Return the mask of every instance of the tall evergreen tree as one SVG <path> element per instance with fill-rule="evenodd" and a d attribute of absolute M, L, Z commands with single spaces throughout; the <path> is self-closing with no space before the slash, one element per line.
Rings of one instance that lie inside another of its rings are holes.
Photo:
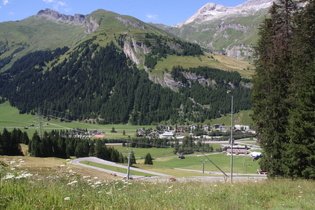
<path fill-rule="evenodd" d="M 291 84 L 292 72 L 291 57 L 292 53 L 291 50 L 294 28 L 293 14 L 297 10 L 293 0 L 280 0 L 274 3 L 270 10 L 270 18 L 267 18 L 262 24 L 259 32 L 260 38 L 256 49 L 258 56 L 256 63 L 256 74 L 253 80 L 254 85 L 253 90 L 253 109 L 254 113 L 253 118 L 256 122 L 256 129 L 259 142 L 264 151 L 260 164 L 263 169 L 268 171 L 270 176 L 282 176 L 286 175 L 287 171 L 286 161 L 284 157 L 289 141 L 289 137 L 287 131 L 290 106 L 289 99 L 289 89 Z"/>
<path fill-rule="evenodd" d="M 288 147 L 287 155 L 288 174 L 292 177 L 302 177 L 315 179 L 315 29 L 315 1 L 309 1 L 309 3 L 303 8 L 301 12 L 297 14 L 296 20 L 297 24 L 296 35 L 294 38 L 293 47 L 292 62 L 295 70 L 292 79 L 292 84 L 290 88 L 291 94 L 290 103 L 292 104 L 292 108 L 290 112 L 288 134 L 290 137 L 290 141 Z"/>
<path fill-rule="evenodd" d="M 148 153 L 145 158 L 145 160 L 144 164 L 153 165 L 153 160 L 152 162 L 153 159 L 150 153 Z"/>

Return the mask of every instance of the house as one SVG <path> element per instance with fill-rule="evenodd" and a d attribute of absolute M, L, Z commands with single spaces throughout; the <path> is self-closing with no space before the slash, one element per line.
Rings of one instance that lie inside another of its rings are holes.
<path fill-rule="evenodd" d="M 198 126 L 195 124 L 193 124 L 189 126 L 190 130 L 192 131 L 196 129 L 197 129 Z"/>
<path fill-rule="evenodd" d="M 174 135 L 173 131 L 167 131 L 169 132 L 164 132 L 164 133 L 159 135 L 159 138 L 167 138 L 167 139 L 175 137 L 174 136 Z"/>
<path fill-rule="evenodd" d="M 233 147 L 233 154 L 236 155 L 243 155 L 248 153 L 246 149 L 234 149 Z M 231 153 L 231 149 L 227 149 L 227 154 L 230 155 Z"/>
<path fill-rule="evenodd" d="M 213 126 L 214 130 L 219 130 L 220 126 L 219 124 L 214 124 Z"/>
<path fill-rule="evenodd" d="M 238 144 L 234 145 L 233 144 L 233 149 L 251 149 L 249 147 L 241 145 L 236 145 Z M 226 151 L 226 150 L 231 148 L 231 145 L 229 144 L 221 144 L 221 149 L 222 151 Z"/>
<path fill-rule="evenodd" d="M 208 125 L 203 125 L 203 130 L 206 131 L 210 131 L 210 126 Z"/>
<path fill-rule="evenodd" d="M 159 133 L 157 131 L 153 131 L 147 135 L 147 137 L 152 138 L 158 138 L 159 137 Z"/>
<path fill-rule="evenodd" d="M 219 125 L 219 131 L 224 132 L 228 131 L 227 130 L 226 126 L 225 125 L 221 125 L 220 127 Z"/>
<path fill-rule="evenodd" d="M 178 126 L 177 129 L 178 132 L 184 132 L 182 133 L 187 132 L 187 128 L 184 126 Z"/>
<path fill-rule="evenodd" d="M 250 127 L 246 125 L 234 125 L 234 129 L 236 130 L 245 131 L 249 131 L 250 129 Z"/>
<path fill-rule="evenodd" d="M 137 132 L 136 136 L 137 135 L 139 137 L 145 136 L 145 130 L 141 129 L 138 129 Z"/>

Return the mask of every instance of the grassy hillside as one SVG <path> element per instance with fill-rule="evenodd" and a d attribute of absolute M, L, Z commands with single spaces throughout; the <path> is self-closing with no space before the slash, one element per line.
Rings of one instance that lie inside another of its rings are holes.
<path fill-rule="evenodd" d="M 183 56 L 170 55 L 165 59 L 160 60 L 157 64 L 155 69 L 160 70 L 166 69 L 171 70 L 175 66 L 179 65 L 185 68 L 189 68 L 203 66 L 207 66 L 228 71 L 236 71 L 240 73 L 242 77 L 247 78 L 252 78 L 253 74 L 254 74 L 253 67 L 249 62 L 239 60 L 222 55 L 216 54 L 205 53 L 205 55 L 196 57 L 197 56 L 187 56 L 183 57 Z"/>
<path fill-rule="evenodd" d="M 12 59 L 10 63 L 0 70 L 4 71 L 11 67 L 12 63 L 23 56 L 30 52 L 38 50 L 50 49 L 54 49 L 58 47 L 72 46 L 86 36 L 84 33 L 84 27 L 71 24 L 61 23 L 57 23 L 50 21 L 42 19 L 38 19 L 34 16 L 25 19 L 20 21 L 12 22 L 8 22 L 0 23 L 0 59 L 4 59 L 12 56 Z"/>

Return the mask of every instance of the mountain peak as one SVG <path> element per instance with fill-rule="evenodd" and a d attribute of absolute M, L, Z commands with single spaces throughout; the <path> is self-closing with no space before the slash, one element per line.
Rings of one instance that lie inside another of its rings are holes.
<path fill-rule="evenodd" d="M 229 7 L 213 3 L 208 3 L 201 8 L 191 17 L 186 21 L 182 23 L 175 25 L 175 27 L 182 27 L 182 26 L 193 22 L 198 23 L 209 21 L 216 19 L 218 19 L 224 16 L 235 14 L 239 14 L 244 15 L 250 14 L 250 13 L 253 9 L 254 11 L 270 7 L 273 1 L 276 1 L 274 0 L 248 0 L 248 1 L 244 3 L 234 7 Z"/>
<path fill-rule="evenodd" d="M 46 10 L 41 10 L 37 13 L 36 17 L 39 18 L 41 18 L 53 21 L 58 22 L 72 23 L 76 25 L 83 25 L 85 22 L 85 15 L 77 14 L 76 14 L 73 16 L 69 15 L 65 15 L 53 10 L 49 9 L 44 9 Z"/>

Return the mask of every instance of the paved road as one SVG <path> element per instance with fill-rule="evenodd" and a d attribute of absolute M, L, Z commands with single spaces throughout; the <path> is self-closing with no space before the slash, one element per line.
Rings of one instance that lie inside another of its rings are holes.
<path fill-rule="evenodd" d="M 91 168 L 108 173 L 115 174 L 121 177 L 125 177 L 127 172 L 127 166 L 123 166 L 115 163 L 115 162 L 108 161 L 94 157 L 87 157 L 85 158 L 81 158 L 73 160 L 70 162 L 73 164 Z M 179 181 L 219 181 L 224 182 L 228 181 L 225 177 L 221 176 L 216 177 L 214 176 L 194 176 L 196 177 L 191 177 L 175 178 Z M 243 180 L 244 181 L 256 181 L 268 179 L 266 175 L 252 174 L 234 174 L 233 179 L 235 181 Z M 107 165 L 118 167 L 126 169 L 126 173 L 121 173 L 114 171 L 109 170 L 96 167 L 80 163 L 80 161 L 89 161 Z M 165 181 L 169 181 L 170 175 L 154 172 L 136 168 L 132 167 L 129 168 L 132 170 L 137 171 L 154 175 L 159 176 L 158 179 L 151 179 L 156 181 L 157 180 L 162 182 Z M 196 170 L 185 169 L 175 168 L 177 170 L 192 171 L 202 173 L 202 171 Z M 205 173 L 212 174 L 221 175 L 223 174 L 219 172 L 215 172 L 205 171 Z M 132 177 L 138 179 L 143 178 L 147 178 L 149 177 L 142 176 L 138 176 L 132 175 Z M 239 176 L 249 176 L 247 177 L 237 177 Z M 152 177 L 150 178 L 154 178 L 156 177 Z"/>
<path fill-rule="evenodd" d="M 92 168 L 97 170 L 113 174 L 117 174 L 116 175 L 121 177 L 125 177 L 127 173 L 127 166 L 120 165 L 115 163 L 116 162 L 107 161 L 99 158 L 93 157 L 85 157 L 87 158 L 82 158 L 76 159 L 71 161 L 72 164 L 79 165 L 86 167 Z M 96 167 L 80 163 L 80 161 L 88 161 L 102 164 L 107 165 L 113 166 L 126 169 L 126 173 L 121 173 L 114 171 L 109 170 Z M 137 171 L 149 174 L 156 175 L 154 176 L 170 177 L 170 175 L 164 174 L 146 170 L 130 167 L 130 170 L 135 171 Z M 133 178 L 148 178 L 144 176 L 138 176 L 132 175 Z"/>

